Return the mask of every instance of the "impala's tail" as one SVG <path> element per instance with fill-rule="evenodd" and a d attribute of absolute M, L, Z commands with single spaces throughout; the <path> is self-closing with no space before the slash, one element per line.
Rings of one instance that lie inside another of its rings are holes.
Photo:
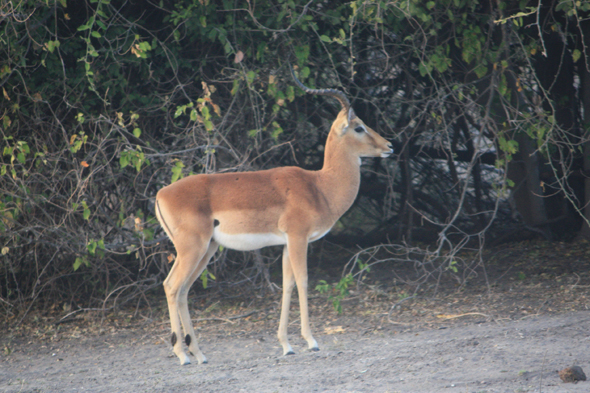
<path fill-rule="evenodd" d="M 173 238 L 172 233 L 168 225 L 165 220 L 161 210 L 159 201 L 156 197 L 155 209 L 156 211 L 156 216 L 160 224 L 167 234 L 170 239 L 173 240 Z"/>

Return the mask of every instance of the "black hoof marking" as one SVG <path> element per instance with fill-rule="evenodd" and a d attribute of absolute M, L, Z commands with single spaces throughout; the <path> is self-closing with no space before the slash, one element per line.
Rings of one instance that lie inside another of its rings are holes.
<path fill-rule="evenodd" d="M 318 352 L 319 350 L 319 348 L 318 347 L 317 347 L 310 348 L 310 351 L 313 352 Z"/>
<path fill-rule="evenodd" d="M 177 337 L 175 332 L 173 332 L 171 338 L 171 343 L 173 347 L 174 347 L 177 341 Z"/>
<path fill-rule="evenodd" d="M 296 352 L 290 351 L 286 353 L 285 356 L 290 355 L 295 355 L 295 353 Z"/>
<path fill-rule="evenodd" d="M 201 363 L 203 364 L 207 364 L 208 362 L 209 361 L 205 360 Z"/>
<path fill-rule="evenodd" d="M 213 225 L 215 226 L 213 227 L 217 227 L 220 223 L 219 220 L 215 219 L 214 220 Z"/>
<path fill-rule="evenodd" d="M 187 346 L 190 346 L 191 340 L 191 336 L 187 334 L 185 337 L 185 342 Z"/>

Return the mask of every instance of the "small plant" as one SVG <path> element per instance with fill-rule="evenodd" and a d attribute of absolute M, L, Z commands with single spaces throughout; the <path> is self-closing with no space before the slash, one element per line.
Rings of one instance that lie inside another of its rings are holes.
<path fill-rule="evenodd" d="M 328 300 L 332 301 L 335 310 L 338 314 L 342 314 L 342 307 L 341 302 L 345 297 L 349 295 L 349 287 L 353 280 L 353 276 L 349 273 L 338 282 L 331 285 L 324 280 L 320 280 L 315 289 L 322 294 L 330 292 Z"/>
<path fill-rule="evenodd" d="M 207 269 L 205 269 L 202 273 L 200 277 L 200 279 L 204 289 L 206 289 L 208 284 L 208 280 L 210 279 L 214 281 L 215 280 L 215 276 Z"/>
<path fill-rule="evenodd" d="M 399 300 L 400 301 L 401 301 L 409 297 L 409 294 L 407 293 L 408 292 L 402 291 L 398 293 L 397 296 Z"/>
<path fill-rule="evenodd" d="M 458 264 L 456 260 L 451 260 L 448 265 L 446 269 L 452 271 L 454 273 L 458 273 L 458 271 L 457 264 Z"/>
<path fill-rule="evenodd" d="M 369 262 L 365 263 L 360 259 L 357 259 L 357 263 L 361 274 L 361 279 L 365 278 L 364 277 L 364 273 L 368 273 L 372 270 L 371 269 L 368 263 Z"/>

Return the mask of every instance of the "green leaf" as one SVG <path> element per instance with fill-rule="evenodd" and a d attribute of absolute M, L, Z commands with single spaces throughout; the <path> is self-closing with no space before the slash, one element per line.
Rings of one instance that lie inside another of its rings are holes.
<path fill-rule="evenodd" d="M 200 277 L 204 289 L 208 288 L 207 287 L 208 281 L 207 269 L 205 269 L 202 273 Z"/>
<path fill-rule="evenodd" d="M 288 101 L 291 102 L 295 99 L 295 91 L 293 86 L 289 85 L 286 89 L 285 93 Z"/>
<path fill-rule="evenodd" d="M 324 42 L 331 43 L 332 41 L 333 40 L 329 37 L 325 35 L 321 35 L 320 38 L 320 40 Z"/>
<path fill-rule="evenodd" d="M 134 128 L 133 131 L 133 135 L 137 138 L 139 138 L 141 134 L 141 132 L 140 128 Z"/>
<path fill-rule="evenodd" d="M 247 80 L 247 82 L 249 85 L 253 83 L 253 82 L 256 77 L 256 73 L 253 71 L 248 71 L 246 76 Z"/>
<path fill-rule="evenodd" d="M 578 61 L 581 56 L 581 51 L 577 49 L 575 49 L 572 53 L 573 61 L 574 63 Z"/>
<path fill-rule="evenodd" d="M 282 128 L 279 124 L 278 122 L 273 122 L 272 124 L 274 128 L 274 129 L 271 135 L 273 139 L 277 140 L 279 136 L 279 135 L 283 133 L 283 129 Z"/>
<path fill-rule="evenodd" d="M 429 71 L 425 63 L 423 62 L 422 61 L 419 65 L 419 72 L 422 77 L 426 76 L 429 72 Z"/>
<path fill-rule="evenodd" d="M 120 157 L 120 167 L 123 168 L 124 168 L 129 165 L 130 161 L 130 156 L 129 152 L 123 151 L 125 152 L 121 152 Z"/>
<path fill-rule="evenodd" d="M 324 294 L 328 292 L 330 287 L 328 283 L 324 280 L 320 280 L 318 284 L 316 285 L 315 290 L 321 293 L 322 294 Z"/>
<path fill-rule="evenodd" d="M 481 64 L 479 64 L 474 70 L 474 71 L 478 77 L 479 78 L 481 78 L 486 75 L 487 71 L 487 67 Z"/>
<path fill-rule="evenodd" d="M 23 141 L 18 141 L 20 142 L 17 142 L 21 149 L 23 153 L 28 154 L 30 153 L 30 149 L 27 143 Z"/>
<path fill-rule="evenodd" d="M 12 122 L 9 116 L 5 114 L 3 117 L 3 126 L 5 129 L 9 127 L 10 126 Z"/>
<path fill-rule="evenodd" d="M 92 240 L 87 245 L 87 249 L 90 255 L 95 255 L 96 247 L 97 249 L 98 244 L 97 242 Z"/>
<path fill-rule="evenodd" d="M 89 208 L 88 207 L 86 202 L 84 201 L 81 203 L 83 207 L 83 216 L 84 220 L 88 220 L 89 218 L 91 213 Z"/>
<path fill-rule="evenodd" d="M 76 271 L 79 269 L 83 262 L 82 258 L 78 257 L 77 257 L 73 265 L 73 270 Z"/>
<path fill-rule="evenodd" d="M 207 106 L 203 106 L 201 109 L 201 112 L 205 120 L 209 120 L 211 117 L 209 110 Z"/>
<path fill-rule="evenodd" d="M 230 92 L 233 97 L 238 92 L 239 88 L 239 80 L 235 79 L 234 79 L 232 88 L 231 92 Z"/>
<path fill-rule="evenodd" d="M 45 44 L 47 49 L 50 53 L 53 53 L 56 48 L 59 48 L 60 44 L 60 41 L 58 40 L 52 41 L 50 40 Z"/>
<path fill-rule="evenodd" d="M 94 29 L 91 33 L 92 36 L 96 38 L 101 38 L 101 34 L 97 31 L 95 30 Z"/>
<path fill-rule="evenodd" d="M 171 183 L 173 183 L 179 179 L 182 175 L 182 168 L 186 167 L 185 166 L 182 161 L 178 161 L 174 164 L 176 165 L 171 169 L 172 173 Z"/>

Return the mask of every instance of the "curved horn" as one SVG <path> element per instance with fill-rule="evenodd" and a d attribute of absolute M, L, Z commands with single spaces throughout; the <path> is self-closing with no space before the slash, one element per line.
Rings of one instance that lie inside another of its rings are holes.
<path fill-rule="evenodd" d="M 305 86 L 302 82 L 298 80 L 291 65 L 289 64 L 290 69 L 293 77 L 297 85 L 303 90 L 307 93 L 319 95 L 324 95 L 333 97 L 339 101 L 343 109 L 349 112 L 351 105 L 348 99 L 344 93 L 338 90 L 334 89 L 312 89 Z"/>

